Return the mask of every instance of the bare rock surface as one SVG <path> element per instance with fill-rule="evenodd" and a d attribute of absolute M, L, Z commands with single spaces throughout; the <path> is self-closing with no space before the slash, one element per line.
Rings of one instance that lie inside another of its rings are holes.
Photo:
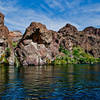
<path fill-rule="evenodd" d="M 20 41 L 21 37 L 22 39 L 23 34 L 19 31 L 9 31 L 9 37 L 13 42 L 17 42 Z"/>
<path fill-rule="evenodd" d="M 59 43 L 56 42 L 57 33 L 51 30 L 48 30 L 45 25 L 44 25 L 40 23 L 32 22 L 28 28 L 27 27 L 26 31 L 18 45 L 18 47 L 16 49 L 16 53 L 18 56 L 18 58 L 21 64 L 24 65 L 42 65 L 46 64 L 49 59 L 51 61 L 55 59 L 53 58 L 59 53 L 58 49 L 59 47 Z"/>
<path fill-rule="evenodd" d="M 4 16 L 1 12 L 0 15 L 0 56 L 3 55 L 5 50 L 8 46 L 8 36 L 9 32 L 8 28 L 4 25 Z"/>
<path fill-rule="evenodd" d="M 50 30 L 47 29 L 46 26 L 40 23 L 32 22 L 28 28 L 26 29 L 25 33 L 19 43 L 16 49 L 15 50 L 16 55 L 17 55 L 19 60 L 22 65 L 43 65 L 48 63 L 48 61 L 53 61 L 56 57 L 56 56 L 61 54 L 61 52 L 59 52 L 59 47 L 62 45 L 65 49 L 72 50 L 73 48 L 73 46 L 79 46 L 83 48 L 87 53 L 89 53 L 95 57 L 100 57 L 100 30 L 99 28 L 89 27 L 86 28 L 82 31 L 78 31 L 78 29 L 74 26 L 70 24 L 67 24 L 57 32 Z"/>
<path fill-rule="evenodd" d="M 67 25 L 60 29 L 58 32 L 60 36 L 60 44 L 62 45 L 67 49 L 71 50 L 73 46 L 79 46 L 83 48 L 87 53 L 89 53 L 95 57 L 100 57 L 100 28 L 90 27 L 85 28 L 83 31 L 79 31 L 76 29 L 77 28 L 69 24 L 67 24 Z"/>
<path fill-rule="evenodd" d="M 1 12 L 0 14 L 0 56 L 1 60 L 0 63 L 4 63 L 3 62 L 2 60 L 5 54 L 6 51 L 7 53 L 7 48 L 10 48 L 11 51 L 10 56 L 8 59 L 9 64 L 12 65 L 14 64 L 14 53 L 12 45 L 12 42 L 10 38 L 9 37 L 9 32 L 8 28 L 4 25 L 4 16 Z"/>

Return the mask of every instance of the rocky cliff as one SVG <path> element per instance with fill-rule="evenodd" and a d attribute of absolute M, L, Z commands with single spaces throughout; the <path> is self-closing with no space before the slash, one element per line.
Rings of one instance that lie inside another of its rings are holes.
<path fill-rule="evenodd" d="M 100 29 L 95 28 L 93 27 L 89 27 L 85 29 L 82 31 L 78 31 L 76 27 L 72 25 L 68 24 L 62 28 L 57 32 L 50 30 L 47 29 L 46 26 L 40 23 L 38 23 L 32 22 L 28 28 L 27 28 L 25 33 L 22 38 L 16 49 L 16 53 L 21 64 L 24 65 L 42 65 L 52 61 L 57 57 L 55 56 L 61 55 L 61 53 L 59 51 L 59 47 L 62 46 L 66 49 L 70 50 L 70 51 L 72 50 L 74 46 L 79 46 L 83 48 L 87 53 L 89 53 L 95 57 L 100 57 Z"/>
<path fill-rule="evenodd" d="M 4 25 L 4 16 L 1 12 L 0 15 L 0 63 L 5 63 L 5 62 L 11 65 L 14 65 L 14 53 L 13 42 L 18 42 L 19 40 L 20 38 L 21 40 L 22 34 L 21 33 L 17 31 L 13 32 L 9 32 L 8 28 Z"/>
<path fill-rule="evenodd" d="M 20 31 L 9 31 L 9 38 L 14 42 L 19 42 L 23 35 Z"/>
<path fill-rule="evenodd" d="M 6 48 L 10 47 L 10 43 L 9 45 L 10 41 L 8 38 L 9 30 L 8 29 L 4 24 L 4 16 L 1 12 L 0 14 L 0 63 L 3 63 L 4 62 L 4 58 L 6 50 Z M 6 62 L 7 64 L 7 61 Z"/>
<path fill-rule="evenodd" d="M 57 54 L 58 56 L 59 50 L 58 52 L 59 44 L 57 40 L 56 42 L 57 36 L 57 32 L 53 31 L 47 29 L 46 26 L 40 23 L 38 23 L 32 22 L 28 28 L 27 27 L 26 31 L 18 45 L 16 49 L 16 53 L 21 64 L 24 65 L 41 65 L 45 64 L 50 61 L 53 61 L 56 56 Z"/>
<path fill-rule="evenodd" d="M 89 53 L 95 57 L 100 57 L 100 30 L 99 28 L 89 27 L 86 28 L 82 31 L 78 31 L 76 27 L 69 24 L 68 24 L 62 28 L 58 31 L 59 35 L 61 35 L 60 40 L 60 44 L 62 45 L 67 49 L 71 50 L 73 46 L 79 46 L 83 48 L 87 53 Z"/>
<path fill-rule="evenodd" d="M 63 46 L 63 48 L 68 50 L 71 51 L 73 50 L 73 47 L 79 46 L 84 49 L 85 52 L 90 54 L 96 58 L 100 58 L 100 28 L 90 27 L 85 28 L 83 31 L 78 31 L 78 29 L 74 26 L 70 24 L 67 24 L 63 27 L 57 32 L 56 32 L 52 30 L 48 30 L 45 25 L 44 25 L 40 23 L 32 22 L 28 28 L 26 30 L 23 36 L 22 36 L 21 32 L 17 31 L 10 31 L 10 33 L 8 29 L 4 24 L 4 16 L 1 12 L 0 14 L 0 63 L 1 61 L 2 55 L 5 54 L 7 48 L 10 48 L 10 54 L 9 58 L 7 58 L 10 64 L 13 65 L 14 63 L 14 58 L 17 58 L 21 65 L 42 65 L 50 63 L 55 60 L 57 56 L 64 56 L 64 54 L 59 51 L 60 46 Z M 18 43 L 17 48 L 15 45 L 16 41 Z M 13 44 L 14 42 L 14 46 Z"/>

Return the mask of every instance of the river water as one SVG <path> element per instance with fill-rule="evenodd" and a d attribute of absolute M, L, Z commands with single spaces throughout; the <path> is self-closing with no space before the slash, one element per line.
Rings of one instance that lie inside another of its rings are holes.
<path fill-rule="evenodd" d="M 33 66 L 27 67 L 27 66 L 19 68 L 15 68 L 14 66 L 0 66 L 0 100 L 100 100 L 100 64 L 88 65 L 90 64 L 85 64 L 83 65 L 68 65 L 50 66 Z"/>

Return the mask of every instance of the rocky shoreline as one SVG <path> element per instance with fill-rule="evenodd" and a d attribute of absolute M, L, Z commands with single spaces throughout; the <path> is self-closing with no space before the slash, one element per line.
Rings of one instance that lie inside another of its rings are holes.
<path fill-rule="evenodd" d="M 21 33 L 22 32 L 17 31 L 13 32 L 9 32 L 7 27 L 5 26 L 4 25 L 4 16 L 1 12 L 0 15 L 0 57 L 2 57 L 2 55 L 6 56 L 5 51 L 7 51 L 7 48 L 10 48 L 10 54 L 6 59 L 10 65 L 12 65 L 17 62 L 18 63 L 21 65 L 40 65 L 49 64 L 55 60 L 58 56 L 62 56 L 61 57 L 65 56 L 64 52 L 62 52 L 58 49 L 62 46 L 64 50 L 69 50 L 67 51 L 73 52 L 73 47 L 79 47 L 83 49 L 85 53 L 89 54 L 92 57 L 100 59 L 100 28 L 90 27 L 85 28 L 83 31 L 78 31 L 76 27 L 70 24 L 67 24 L 57 32 L 56 32 L 52 30 L 48 30 L 45 25 L 41 24 L 42 23 L 32 22 L 30 25 L 26 30 L 23 36 Z M 74 55 L 69 55 L 72 56 L 71 58 L 73 58 L 73 56 Z M 1 61 L 2 62 L 3 62 L 2 58 Z"/>

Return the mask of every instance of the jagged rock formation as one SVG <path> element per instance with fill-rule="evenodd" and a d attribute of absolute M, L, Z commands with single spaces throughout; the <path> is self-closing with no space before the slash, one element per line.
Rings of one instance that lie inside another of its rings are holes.
<path fill-rule="evenodd" d="M 4 25 L 4 16 L 1 12 L 0 14 L 0 57 L 4 52 L 6 47 L 8 47 L 8 38 L 7 40 L 9 32 L 7 27 L 5 26 Z"/>
<path fill-rule="evenodd" d="M 0 56 L 5 53 L 6 48 L 10 48 L 11 50 L 11 54 L 8 60 L 11 66 L 12 65 L 14 64 L 14 58 L 16 55 L 19 61 L 22 65 L 43 65 L 49 63 L 55 59 L 57 55 L 63 55 L 63 54 L 59 52 L 59 47 L 62 46 L 66 49 L 70 50 L 70 52 L 73 48 L 73 46 L 79 46 L 83 48 L 87 53 L 89 53 L 95 57 L 100 57 L 100 30 L 99 28 L 89 27 L 86 28 L 82 31 L 78 31 L 76 27 L 70 24 L 67 24 L 57 32 L 50 30 L 47 29 L 46 26 L 40 23 L 32 22 L 28 28 L 26 30 L 24 35 L 22 37 L 22 34 L 18 31 L 10 31 L 10 33 L 8 29 L 4 24 L 4 16 L 1 12 L 0 15 Z M 18 44 L 14 52 L 14 49 L 12 43 L 14 42 L 18 42 Z"/>
<path fill-rule="evenodd" d="M 0 11 L 0 26 L 4 26 L 4 16 Z"/>
<path fill-rule="evenodd" d="M 78 31 L 76 27 L 72 25 L 68 24 L 62 28 L 57 32 L 51 31 L 52 30 L 47 30 L 46 26 L 40 23 L 38 23 L 32 22 L 28 28 L 27 27 L 26 31 L 18 45 L 16 49 L 16 53 L 21 64 L 24 65 L 42 65 L 47 63 L 47 60 L 53 61 L 57 55 L 60 55 L 59 48 L 61 44 L 65 49 L 72 50 L 73 46 L 79 46 L 83 48 L 84 48 L 85 51 L 91 54 L 95 57 L 100 57 L 100 29 L 98 29 L 93 27 L 89 27 L 85 29 L 82 31 Z"/>
<path fill-rule="evenodd" d="M 62 45 L 65 49 L 72 50 L 72 48 L 74 45 L 78 45 L 78 39 L 77 41 L 78 37 L 79 37 L 77 28 L 74 26 L 69 24 L 65 24 L 67 25 L 65 26 L 58 31 L 59 37 L 60 45 Z"/>
<path fill-rule="evenodd" d="M 9 31 L 8 38 L 9 42 L 7 43 L 12 44 L 10 46 L 11 50 L 11 54 L 9 58 L 9 63 L 10 65 L 14 65 L 15 60 L 14 49 L 17 45 L 18 43 L 21 39 L 23 35 L 22 34 L 20 31 Z"/>
<path fill-rule="evenodd" d="M 4 25 L 4 16 L 1 12 L 0 15 L 0 55 L 1 59 L 3 55 L 4 56 L 7 48 L 10 48 L 11 50 L 11 54 L 9 58 L 8 59 L 8 60 L 11 65 L 14 61 L 13 57 L 14 57 L 13 49 L 12 44 L 12 42 L 9 37 L 9 32 L 8 28 Z M 2 58 L 0 62 L 1 64 L 2 62 Z"/>
<path fill-rule="evenodd" d="M 40 23 L 38 23 L 32 22 L 28 28 L 27 27 L 26 31 L 16 49 L 16 53 L 21 64 L 24 65 L 42 65 L 47 63 L 47 61 L 50 61 L 54 60 L 54 59 L 59 52 L 58 49 L 59 48 L 59 44 L 56 40 L 57 37 L 57 33 L 53 31 L 49 30 L 47 30 L 46 26 Z"/>
<path fill-rule="evenodd" d="M 83 48 L 87 53 L 89 53 L 95 57 L 100 57 L 100 30 L 99 28 L 89 27 L 86 28 L 82 31 L 78 31 L 77 28 L 69 24 L 67 24 L 67 25 L 60 29 L 58 32 L 60 36 L 60 44 L 63 46 L 67 49 L 71 50 L 72 48 L 72 46 L 79 46 Z"/>

